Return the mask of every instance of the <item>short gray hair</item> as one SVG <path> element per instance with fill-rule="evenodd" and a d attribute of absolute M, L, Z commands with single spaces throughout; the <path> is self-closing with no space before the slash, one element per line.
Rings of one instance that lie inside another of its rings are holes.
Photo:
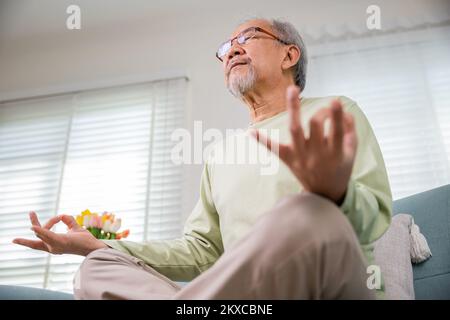
<path fill-rule="evenodd" d="M 294 80 L 295 84 L 300 87 L 300 91 L 304 90 L 306 83 L 306 77 L 307 65 L 308 61 L 306 47 L 300 34 L 295 27 L 291 23 L 283 21 L 276 19 L 270 19 L 272 20 L 267 20 L 271 25 L 273 29 L 281 40 L 285 41 L 286 43 L 296 45 L 300 50 L 300 57 L 298 62 L 293 68 L 293 72 Z"/>

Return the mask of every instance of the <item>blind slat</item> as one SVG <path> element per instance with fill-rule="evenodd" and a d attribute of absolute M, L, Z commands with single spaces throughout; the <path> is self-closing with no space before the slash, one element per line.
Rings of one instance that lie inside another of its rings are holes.
<path fill-rule="evenodd" d="M 427 39 L 419 41 L 412 32 L 410 40 L 401 34 L 372 39 L 368 48 L 366 39 L 349 40 L 336 45 L 330 44 L 326 46 L 328 53 L 318 49 L 316 55 L 311 56 L 305 96 L 316 96 L 345 95 L 355 100 L 366 115 L 373 128 L 385 160 L 394 200 L 444 184 L 450 183 L 450 93 L 450 43 L 449 38 L 450 28 L 446 27 L 446 32 L 438 35 L 432 40 Z"/>
<path fill-rule="evenodd" d="M 0 105 L 0 283 L 42 286 L 70 292 L 73 276 L 83 257 L 63 256 L 52 256 L 48 259 L 46 253 L 40 253 L 12 244 L 11 240 L 16 237 L 34 238 L 28 219 L 28 212 L 35 209 L 42 223 L 58 213 L 78 214 L 87 208 L 95 212 L 112 211 L 123 220 L 123 228 L 131 228 L 130 238 L 140 242 L 145 238 L 156 239 L 175 235 L 180 229 L 181 167 L 173 165 L 170 160 L 170 149 L 176 142 L 170 141 L 170 133 L 183 125 L 184 117 L 185 79 L 177 79 L 117 88 L 97 90 L 52 98 L 30 100 Z M 64 225 L 56 225 L 55 232 L 65 232 Z"/>

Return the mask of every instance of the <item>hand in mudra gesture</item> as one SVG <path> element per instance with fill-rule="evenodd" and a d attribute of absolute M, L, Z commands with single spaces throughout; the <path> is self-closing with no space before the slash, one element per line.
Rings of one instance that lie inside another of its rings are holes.
<path fill-rule="evenodd" d="M 40 240 L 33 240 L 21 238 L 17 238 L 13 240 L 13 243 L 19 244 L 34 249 L 44 251 L 55 254 L 64 254 L 62 253 L 75 254 L 85 256 L 94 250 L 108 247 L 103 242 L 95 238 L 90 232 L 79 225 L 77 223 L 73 217 L 69 215 L 58 215 L 49 219 L 47 223 L 42 227 L 35 212 L 31 210 L 29 217 L 32 225 L 31 229 Z M 50 230 L 57 222 L 63 222 L 68 228 L 67 233 L 56 233 Z"/>
<path fill-rule="evenodd" d="M 357 148 L 357 137 L 353 118 L 351 114 L 344 113 L 342 105 L 339 100 L 332 101 L 331 106 L 319 110 L 310 120 L 310 134 L 308 138 L 305 137 L 300 118 L 300 108 L 299 89 L 295 86 L 290 86 L 287 91 L 287 108 L 290 118 L 291 144 L 279 144 L 255 130 L 252 133 L 256 139 L 270 150 L 278 155 L 281 160 L 287 165 L 303 186 L 305 190 L 325 197 L 340 205 L 345 197 L 347 187 L 351 174 Z M 326 119 L 330 119 L 330 128 L 328 136 L 324 134 L 324 124 Z"/>

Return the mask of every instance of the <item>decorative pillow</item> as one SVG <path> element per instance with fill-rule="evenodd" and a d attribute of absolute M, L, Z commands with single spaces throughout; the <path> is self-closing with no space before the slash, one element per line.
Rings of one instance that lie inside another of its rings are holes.
<path fill-rule="evenodd" d="M 416 263 L 422 262 L 431 256 L 431 253 L 424 237 L 420 232 L 418 226 L 414 224 L 412 216 L 408 214 L 398 214 L 392 217 L 391 225 L 384 235 L 374 243 L 374 251 L 375 263 L 380 267 L 385 285 L 385 299 L 392 299 L 407 300 L 415 298 L 413 279 L 412 260 Z"/>

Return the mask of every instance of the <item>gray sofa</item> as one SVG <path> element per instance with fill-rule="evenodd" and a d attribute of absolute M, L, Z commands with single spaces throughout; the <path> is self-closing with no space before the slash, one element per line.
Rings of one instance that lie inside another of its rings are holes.
<path fill-rule="evenodd" d="M 421 232 L 425 235 L 429 246 L 433 254 L 431 258 L 423 263 L 413 266 L 414 280 L 414 286 L 416 299 L 450 299 L 450 184 L 395 201 L 393 207 L 394 215 L 400 213 L 408 213 L 413 216 L 416 224 L 420 226 Z M 73 299 L 72 295 L 64 293 L 46 290 L 16 286 L 4 286 L 0 285 L 0 299 L 51 299 L 60 300 Z"/>
<path fill-rule="evenodd" d="M 416 299 L 450 299 L 450 185 L 444 186 L 395 201 L 393 207 L 394 214 L 401 213 L 410 213 L 414 218 L 415 222 L 420 228 L 421 233 L 426 237 L 429 246 L 433 255 L 429 260 L 417 265 L 413 265 L 414 283 L 414 288 Z"/>

